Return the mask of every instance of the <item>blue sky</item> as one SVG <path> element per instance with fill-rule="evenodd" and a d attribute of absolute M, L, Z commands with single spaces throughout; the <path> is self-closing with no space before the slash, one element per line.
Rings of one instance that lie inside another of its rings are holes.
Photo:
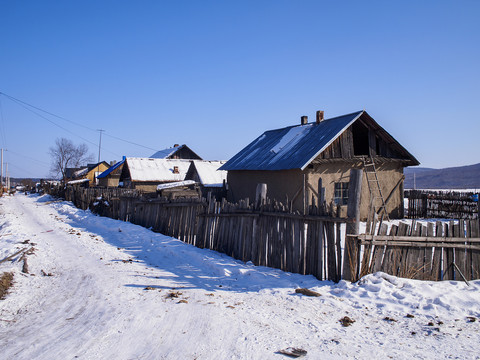
<path fill-rule="evenodd" d="M 204 159 L 228 159 L 266 130 L 297 124 L 303 114 L 314 120 L 316 110 L 324 110 L 326 118 L 364 109 L 427 167 L 440 168 L 480 163 L 479 136 L 480 126 L 476 108 L 480 101 L 480 1 L 474 1 L 108 1 L 0 1 L 0 91 L 70 121 L 39 112 L 43 117 L 27 110 L 5 96 L 0 96 L 0 146 L 7 149 L 4 159 L 12 177 L 46 177 L 50 167 L 49 147 L 60 137 L 67 137 L 77 144 L 86 142 L 97 160 L 99 129 L 105 130 L 102 140 L 102 161 L 120 160 L 122 156 L 148 156 L 175 143 L 187 144 Z M 133 145 L 117 138 L 145 146 Z"/>

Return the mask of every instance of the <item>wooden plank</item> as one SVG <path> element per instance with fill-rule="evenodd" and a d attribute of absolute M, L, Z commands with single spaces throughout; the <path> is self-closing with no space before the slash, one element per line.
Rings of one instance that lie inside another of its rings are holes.
<path fill-rule="evenodd" d="M 335 282 L 339 282 L 341 280 L 342 270 L 342 265 L 341 263 L 342 259 L 341 238 L 341 224 L 339 223 L 333 223 L 336 228 L 336 237 L 335 241 L 336 247 L 336 256 L 337 254 L 336 263 L 336 269 L 337 269 Z"/>
<path fill-rule="evenodd" d="M 433 254 L 433 247 L 427 247 L 425 250 L 425 258 L 424 263 L 423 280 L 434 280 L 432 277 Z M 434 225 L 431 221 L 427 225 L 426 233 L 422 231 L 422 235 L 427 235 L 427 237 L 433 237 L 434 235 Z"/>
<path fill-rule="evenodd" d="M 347 216 L 352 222 L 347 223 L 346 234 L 358 234 L 359 232 L 360 211 L 361 191 L 362 187 L 363 171 L 362 169 L 352 169 L 350 172 L 350 177 L 347 210 Z M 357 281 L 359 273 L 360 251 L 359 246 L 356 240 L 347 237 L 345 240 L 345 244 L 343 264 L 343 278 L 352 281 Z"/>
<path fill-rule="evenodd" d="M 369 267 L 368 268 L 368 272 L 370 273 L 374 273 L 380 271 L 382 267 L 382 262 L 385 251 L 385 246 L 383 245 L 375 245 L 373 251 L 373 253 L 371 263 Z M 381 235 L 386 235 L 388 230 L 388 226 L 386 224 L 382 223 L 379 228 L 378 233 L 378 235 L 383 236 Z"/>
<path fill-rule="evenodd" d="M 466 263 L 467 265 L 466 256 L 467 256 L 465 248 L 454 248 L 454 259 L 456 266 L 454 270 L 455 274 L 455 279 L 462 282 L 463 278 L 467 279 L 466 274 L 467 274 Z M 465 237 L 465 221 L 461 218 L 454 228 L 455 229 L 454 233 L 455 237 Z M 459 270 L 461 274 L 458 274 Z"/>
<path fill-rule="evenodd" d="M 472 250 L 472 279 L 480 279 L 480 250 Z M 472 220 L 470 223 L 470 232 L 472 237 L 475 238 L 479 237 L 480 233 L 479 224 L 479 219 L 475 219 L 477 220 Z"/>
<path fill-rule="evenodd" d="M 336 268 L 336 264 L 335 241 L 335 236 L 334 223 L 327 223 L 327 233 L 326 231 L 327 239 L 327 258 L 328 266 L 327 264 L 328 271 L 328 275 L 327 279 L 332 281 L 336 281 L 336 275 L 337 273 Z"/>
<path fill-rule="evenodd" d="M 454 268 L 453 264 L 454 260 L 454 251 L 452 248 L 444 247 L 443 276 L 443 280 L 454 280 Z M 454 221 L 450 221 L 448 225 L 447 235 L 451 237 L 455 237 L 454 228 Z"/>
<path fill-rule="evenodd" d="M 394 265 L 394 248 L 391 246 L 389 246 L 388 243 L 385 247 L 385 251 L 384 256 L 382 262 L 381 271 L 391 274 L 393 273 Z M 396 235 L 398 230 L 398 226 L 396 225 L 392 225 L 390 231 L 390 236 L 392 236 Z"/>
<path fill-rule="evenodd" d="M 394 251 L 393 271 L 392 275 L 408 278 L 412 277 L 412 270 L 408 267 L 409 265 L 407 261 L 407 257 L 409 250 L 410 252 L 411 247 L 406 247 L 402 248 L 397 246 L 392 246 Z M 404 222 L 400 222 L 397 234 L 400 236 L 407 236 L 410 231 L 410 226 Z"/>
<path fill-rule="evenodd" d="M 363 234 L 359 235 L 346 235 L 348 236 L 352 236 L 357 238 L 361 240 L 382 240 L 394 241 L 423 242 L 429 242 L 431 239 L 431 237 L 423 236 L 410 236 L 388 235 L 370 235 Z M 460 245 L 465 243 L 465 238 L 458 238 L 454 237 L 450 238 L 448 237 L 440 236 L 439 238 L 435 238 L 437 242 L 451 243 L 451 244 L 455 243 L 459 243 Z M 473 238 L 469 238 L 469 242 L 479 244 L 480 242 L 480 238 L 477 237 Z"/>
<path fill-rule="evenodd" d="M 466 249 L 465 254 L 466 257 L 465 262 L 465 271 L 464 275 L 467 280 L 473 280 L 472 275 L 473 274 L 472 269 L 472 249 Z M 465 234 L 467 238 L 471 238 L 472 237 L 471 230 L 471 220 L 467 220 L 465 223 L 465 228 L 466 234 Z M 471 245 L 471 244 L 468 240 L 466 243 L 467 245 Z"/>
<path fill-rule="evenodd" d="M 401 260 L 404 266 L 404 272 L 403 277 L 414 279 L 420 279 L 423 277 L 424 259 L 424 248 L 418 247 L 412 246 L 414 247 L 409 247 L 407 252 L 403 253 L 405 257 Z M 418 236 L 421 235 L 421 224 L 416 223 L 412 223 L 412 229 L 413 227 L 412 235 Z"/>
<path fill-rule="evenodd" d="M 318 222 L 316 227 L 315 237 L 316 245 L 316 272 L 315 276 L 320 280 L 324 279 L 323 271 L 324 261 L 325 254 L 324 256 L 324 223 L 322 222 Z"/>

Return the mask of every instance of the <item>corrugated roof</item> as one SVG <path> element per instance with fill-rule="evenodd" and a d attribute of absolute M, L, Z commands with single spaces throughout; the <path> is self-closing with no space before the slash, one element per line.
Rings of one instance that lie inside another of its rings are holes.
<path fill-rule="evenodd" d="M 136 158 L 131 158 L 127 157 L 126 160 L 130 174 L 131 181 L 148 181 L 159 182 L 180 181 L 184 180 L 185 176 L 190 165 L 191 160 L 171 159 Z M 173 169 L 177 165 L 179 173 L 175 174 Z"/>
<path fill-rule="evenodd" d="M 355 121 L 365 112 L 363 111 L 357 112 L 325 120 L 319 124 L 313 123 L 288 127 L 274 130 L 267 131 L 243 149 L 219 169 L 224 170 L 274 170 L 303 169 L 336 139 Z"/>
<path fill-rule="evenodd" d="M 223 182 L 227 180 L 227 171 L 219 170 L 222 165 L 226 163 L 225 161 L 212 161 L 194 160 L 193 163 L 195 167 L 201 183 L 202 185 L 210 187 L 214 187 L 223 186 Z"/>
<path fill-rule="evenodd" d="M 177 151 L 184 146 L 176 146 L 178 147 L 174 147 L 165 149 L 158 151 L 151 156 L 150 158 L 165 159 L 172 155 L 173 154 Z"/>
<path fill-rule="evenodd" d="M 97 176 L 97 179 L 106 177 L 108 175 L 123 164 L 125 161 L 125 157 L 123 160 L 118 162 L 103 172 Z"/>

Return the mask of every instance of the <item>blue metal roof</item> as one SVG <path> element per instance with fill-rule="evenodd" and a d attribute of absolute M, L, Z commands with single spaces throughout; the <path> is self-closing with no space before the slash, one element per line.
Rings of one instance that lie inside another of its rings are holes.
<path fill-rule="evenodd" d="M 354 122 L 365 112 L 363 111 L 357 112 L 325 120 L 318 124 L 312 123 L 267 131 L 247 146 L 222 166 L 219 170 L 274 170 L 303 169 L 322 152 L 350 126 Z"/>
<path fill-rule="evenodd" d="M 103 172 L 96 177 L 97 179 L 106 177 L 108 175 L 113 171 L 123 164 L 124 163 L 126 159 L 125 156 L 124 156 L 122 161 L 120 161 L 115 164 L 108 169 Z"/>
<path fill-rule="evenodd" d="M 151 156 L 149 157 L 151 158 L 166 159 L 181 148 L 180 146 L 177 147 L 169 148 L 158 151 Z"/>

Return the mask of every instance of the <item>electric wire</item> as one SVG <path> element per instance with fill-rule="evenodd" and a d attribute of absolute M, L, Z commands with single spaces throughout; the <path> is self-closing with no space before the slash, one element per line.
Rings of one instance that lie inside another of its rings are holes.
<path fill-rule="evenodd" d="M 50 164 L 44 161 L 39 160 L 28 156 L 26 155 L 21 154 L 11 150 L 12 149 L 8 149 L 8 153 L 25 158 L 31 160 L 40 164 L 46 165 L 50 165 Z"/>
<path fill-rule="evenodd" d="M 99 130 L 88 127 L 84 125 L 55 114 L 35 106 L 28 103 L 6 94 L 0 91 L 0 95 L 3 95 L 13 101 L 17 102 L 18 105 L 23 104 L 24 106 L 28 106 L 40 111 L 73 124 L 95 132 Z M 143 145 L 124 139 L 109 134 L 105 131 L 104 135 L 115 139 L 121 141 L 137 146 L 154 151 L 158 150 L 144 145 Z"/>
<path fill-rule="evenodd" d="M 69 130 L 43 115 L 32 109 L 27 106 L 31 106 L 29 104 L 25 105 L 25 103 L 21 101 L 17 101 L 15 98 L 11 98 L 12 101 L 16 103 L 20 106 L 29 111 L 40 117 L 61 129 L 72 135 L 77 137 L 90 144 L 96 147 L 98 145 L 97 144 L 73 132 Z M 122 156 L 102 147 L 101 149 L 107 152 L 116 156 Z M 33 108 L 37 109 L 39 108 L 32 106 Z M 4 93 L 0 93 L 1 94 L 5 95 Z M 42 111 L 44 110 L 38 109 Z M 51 113 L 45 112 L 49 114 Z M 95 131 L 97 130 L 92 130 Z"/>

